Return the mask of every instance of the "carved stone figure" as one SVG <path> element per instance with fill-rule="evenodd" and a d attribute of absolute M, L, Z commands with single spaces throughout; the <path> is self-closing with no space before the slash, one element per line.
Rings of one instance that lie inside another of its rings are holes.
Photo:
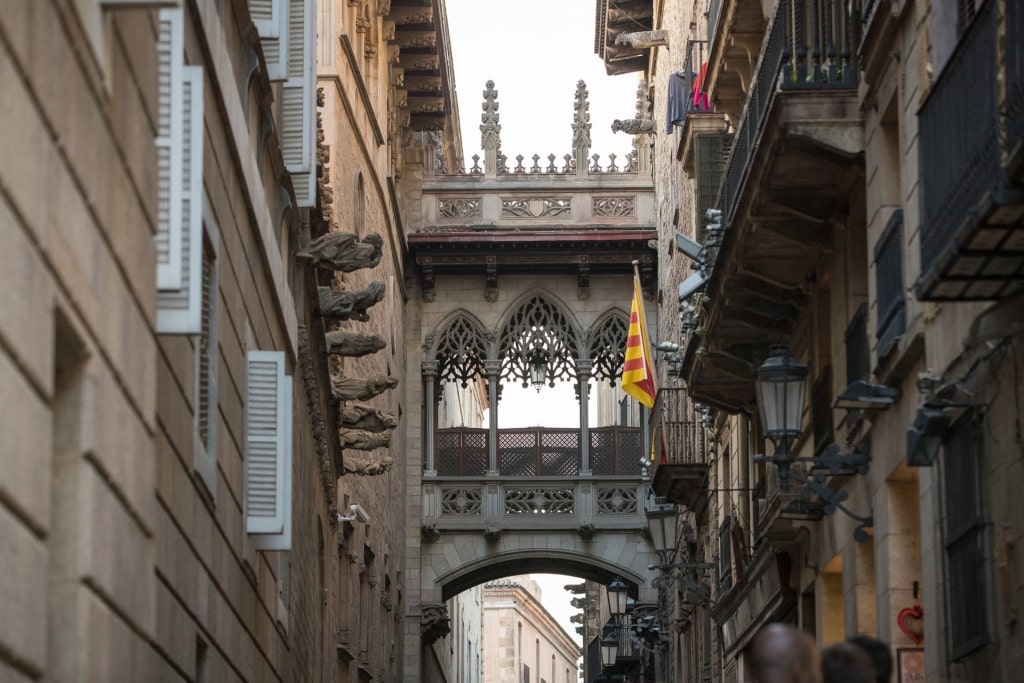
<path fill-rule="evenodd" d="M 628 134 L 637 135 L 647 133 L 653 133 L 655 125 L 653 119 L 629 119 L 625 120 L 615 119 L 611 125 L 612 132 L 625 132 Z"/>
<path fill-rule="evenodd" d="M 341 412 L 341 419 L 342 425 L 349 428 L 377 432 L 393 429 L 397 427 L 397 419 L 393 414 L 381 412 L 377 409 L 365 403 L 349 403 Z"/>
<path fill-rule="evenodd" d="M 447 636 L 450 632 L 450 618 L 448 614 L 447 607 L 444 603 L 424 603 L 421 608 L 421 638 L 424 646 L 429 646 L 439 639 Z"/>
<path fill-rule="evenodd" d="M 328 353 L 344 356 L 358 357 L 374 353 L 384 348 L 387 344 L 377 335 L 365 335 L 343 331 L 332 331 L 325 334 Z"/>
<path fill-rule="evenodd" d="M 373 375 L 366 378 L 345 377 L 332 379 L 332 392 L 335 398 L 345 401 L 356 400 L 366 400 L 382 393 L 387 390 L 395 388 L 399 382 L 398 378 L 382 375 Z"/>
<path fill-rule="evenodd" d="M 346 456 L 344 459 L 344 465 L 346 472 L 360 476 L 378 476 L 387 472 L 394 466 L 394 459 L 386 455 L 378 459 L 360 458 Z"/>
<path fill-rule="evenodd" d="M 315 265 L 343 272 L 349 272 L 378 265 L 382 256 L 383 238 L 377 234 L 369 234 L 360 241 L 356 234 L 332 231 L 310 241 L 303 250 L 297 252 L 296 258 L 312 261 Z"/>
<path fill-rule="evenodd" d="M 635 49 L 645 49 L 662 46 L 668 47 L 669 43 L 667 31 L 663 30 L 654 30 L 619 34 L 615 40 L 615 45 L 629 45 Z"/>
<path fill-rule="evenodd" d="M 342 447 L 352 449 L 370 451 L 378 448 L 390 446 L 390 432 L 376 433 L 365 430 L 340 428 L 339 433 Z"/>
<path fill-rule="evenodd" d="M 369 320 L 367 309 L 382 300 L 385 292 L 385 286 L 382 282 L 374 281 L 363 289 L 352 291 L 337 291 L 327 287 L 318 287 L 318 293 L 321 315 L 326 318 L 345 320 L 353 319 L 364 322 Z"/>

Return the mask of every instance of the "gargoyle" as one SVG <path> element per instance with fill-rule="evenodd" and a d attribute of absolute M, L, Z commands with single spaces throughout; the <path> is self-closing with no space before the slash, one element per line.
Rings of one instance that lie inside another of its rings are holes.
<path fill-rule="evenodd" d="M 352 357 L 358 357 L 374 353 L 384 348 L 386 344 L 381 337 L 374 335 L 364 335 L 342 331 L 332 331 L 325 334 L 327 346 L 327 353 Z"/>
<path fill-rule="evenodd" d="M 383 238 L 378 234 L 369 234 L 360 241 L 356 234 L 332 231 L 312 240 L 300 251 L 296 253 L 296 258 L 311 261 L 315 265 L 343 272 L 349 272 L 378 265 L 382 256 Z"/>
<path fill-rule="evenodd" d="M 354 378 L 346 377 L 331 379 L 333 397 L 344 401 L 357 400 L 366 400 L 382 393 L 387 390 L 395 388 L 399 382 L 398 378 L 382 375 L 373 375 L 366 378 Z"/>
<path fill-rule="evenodd" d="M 385 292 L 385 286 L 382 282 L 374 281 L 364 289 L 352 291 L 338 291 L 325 287 L 318 287 L 318 294 L 320 310 L 322 316 L 329 319 L 346 320 L 352 319 L 363 322 L 370 320 L 366 310 L 382 300 Z"/>
<path fill-rule="evenodd" d="M 390 444 L 390 432 L 375 433 L 364 430 L 341 428 L 339 432 L 342 448 L 370 451 L 383 447 L 388 447 Z"/>
<path fill-rule="evenodd" d="M 393 414 L 381 412 L 377 409 L 365 403 L 349 403 L 341 412 L 341 422 L 344 427 L 375 432 L 380 432 L 397 428 L 397 420 Z"/>

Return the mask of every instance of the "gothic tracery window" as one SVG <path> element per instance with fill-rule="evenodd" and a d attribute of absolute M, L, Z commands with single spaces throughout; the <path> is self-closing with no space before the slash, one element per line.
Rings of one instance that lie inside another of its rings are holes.
<path fill-rule="evenodd" d="M 485 375 L 484 362 L 487 356 L 487 345 L 483 334 L 478 327 L 464 316 L 459 316 L 446 327 L 438 343 L 436 357 L 438 364 L 438 381 L 459 382 L 462 387 L 467 387 L 472 380 Z"/>
<path fill-rule="evenodd" d="M 546 378 L 549 386 L 554 386 L 555 379 L 564 381 L 576 379 L 575 358 L 575 343 L 572 325 L 563 311 L 540 295 L 535 295 L 514 312 L 502 331 L 498 353 L 501 363 L 501 379 L 507 381 L 520 381 L 524 387 L 529 385 L 531 378 L 531 364 L 540 361 L 546 363 Z"/>

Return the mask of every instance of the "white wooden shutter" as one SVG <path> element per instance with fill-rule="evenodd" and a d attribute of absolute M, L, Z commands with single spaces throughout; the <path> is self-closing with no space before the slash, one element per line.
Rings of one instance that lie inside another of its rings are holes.
<path fill-rule="evenodd" d="M 159 14 L 157 51 L 158 55 L 158 112 L 156 145 L 158 165 L 157 229 L 156 235 L 157 287 L 161 290 L 179 290 L 182 284 L 181 247 L 181 169 L 183 109 L 176 104 L 180 101 L 182 87 L 183 47 L 183 15 L 181 9 L 162 10 Z"/>
<path fill-rule="evenodd" d="M 282 87 L 282 150 L 286 168 L 291 174 L 298 207 L 311 207 L 315 205 L 315 41 L 314 18 L 315 0 L 288 0 L 287 77 Z"/>
<path fill-rule="evenodd" d="M 286 5 L 289 0 L 249 0 L 250 14 L 257 29 L 267 66 L 269 79 L 274 82 L 286 79 L 286 66 L 288 43 L 287 18 Z"/>
<path fill-rule="evenodd" d="M 269 538 L 259 542 L 260 549 L 270 549 L 265 544 L 277 545 L 281 540 L 290 540 L 292 381 L 284 373 L 285 353 L 273 351 L 250 351 L 247 355 L 246 416 L 245 490 L 246 531 L 250 534 L 278 535 L 277 544 Z"/>
<path fill-rule="evenodd" d="M 293 458 L 292 449 L 293 433 L 292 429 L 293 421 L 293 379 L 289 376 L 282 376 L 281 411 L 283 417 L 282 426 L 283 434 L 281 456 L 280 454 L 282 476 L 278 499 L 282 520 L 282 526 L 280 532 L 265 534 L 254 534 L 251 539 L 255 548 L 261 551 L 283 551 L 291 549 L 292 527 L 292 476 Z"/>
<path fill-rule="evenodd" d="M 177 197 L 171 192 L 171 207 L 177 206 L 180 217 L 177 226 L 180 235 L 179 260 L 180 286 L 176 288 L 158 288 L 157 305 L 157 332 L 171 334 L 197 334 L 201 332 L 202 301 L 201 297 L 202 253 L 203 144 L 204 140 L 203 115 L 203 69 L 198 66 L 182 66 L 180 98 L 176 106 L 172 103 L 172 109 L 180 109 L 182 121 L 180 143 L 176 145 L 172 137 L 172 145 L 179 148 L 181 156 L 180 173 L 175 174 L 172 163 L 172 182 L 180 175 L 180 191 Z M 173 248 L 173 243 L 169 242 L 169 248 Z"/>

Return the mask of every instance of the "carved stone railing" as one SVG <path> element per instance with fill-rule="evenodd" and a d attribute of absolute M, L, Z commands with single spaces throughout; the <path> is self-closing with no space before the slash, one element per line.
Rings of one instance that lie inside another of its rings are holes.
<path fill-rule="evenodd" d="M 627 478 L 619 477 L 588 477 L 584 478 L 544 477 L 515 478 L 499 477 L 450 479 L 441 477 L 423 481 L 423 525 L 441 532 L 445 530 L 490 529 L 492 534 L 505 530 L 537 529 L 571 531 L 587 536 L 595 530 L 640 528 L 645 524 L 644 501 L 645 484 L 640 476 Z"/>

